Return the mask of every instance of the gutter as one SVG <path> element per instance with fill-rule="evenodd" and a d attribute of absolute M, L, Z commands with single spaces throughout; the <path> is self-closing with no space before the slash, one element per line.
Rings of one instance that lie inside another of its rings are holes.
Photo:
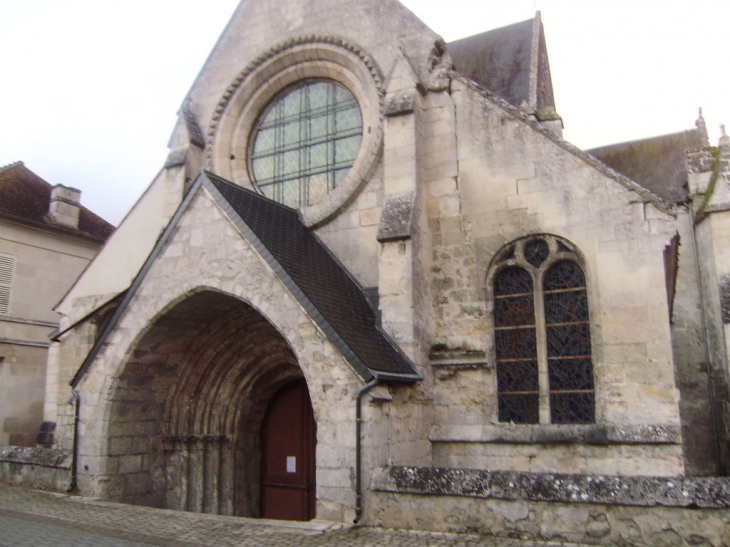
<path fill-rule="evenodd" d="M 356 506 L 354 524 L 357 524 L 361 518 L 363 512 L 362 503 L 362 486 L 361 482 L 362 468 L 362 458 L 361 454 L 362 450 L 361 432 L 362 416 L 362 397 L 373 388 L 380 384 L 381 379 L 377 377 L 358 390 L 356 398 Z"/>
<path fill-rule="evenodd" d="M 87 321 L 103 308 L 116 301 L 121 299 L 127 291 L 127 288 L 105 302 L 96 306 L 87 314 L 66 328 L 62 330 L 57 329 L 49 335 L 50 341 L 53 342 L 60 342 L 62 336 L 71 330 L 75 329 L 78 325 Z"/>
<path fill-rule="evenodd" d="M 81 400 L 80 399 L 80 395 L 72 386 L 71 390 L 72 394 L 72 398 L 75 404 L 74 415 L 73 437 L 72 456 L 71 479 L 67 493 L 73 493 L 78 491 L 78 484 L 77 480 L 78 472 L 78 432 Z"/>

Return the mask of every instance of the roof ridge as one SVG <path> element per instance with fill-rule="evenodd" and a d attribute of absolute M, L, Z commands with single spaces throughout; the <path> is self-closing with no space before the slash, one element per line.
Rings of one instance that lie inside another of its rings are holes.
<path fill-rule="evenodd" d="M 480 36 L 496 31 L 506 29 L 529 22 L 533 22 L 535 20 L 535 17 L 519 21 L 502 26 L 486 30 L 467 36 L 446 42 L 447 47 L 457 42 Z M 535 13 L 539 13 L 539 11 Z"/>
<path fill-rule="evenodd" d="M 73 228 L 51 222 L 42 222 L 6 213 L 0 213 L 0 219 L 10 222 L 27 226 L 48 232 L 52 232 L 70 237 L 74 237 L 101 242 L 105 242 L 104 238 L 96 236 L 89 232 L 77 228 Z M 111 225 L 113 229 L 115 227 Z"/>
<path fill-rule="evenodd" d="M 699 135 L 697 129 L 687 129 L 685 130 L 642 138 L 597 146 L 586 149 L 583 151 L 589 153 L 591 151 L 595 151 L 607 148 L 637 144 L 658 139 L 673 137 L 695 133 Z"/>
<path fill-rule="evenodd" d="M 211 176 L 223 182 L 236 188 L 252 194 L 257 197 L 267 199 L 271 204 L 285 209 L 295 214 L 299 215 L 298 209 L 286 205 L 270 198 L 261 192 L 246 187 L 235 183 L 216 174 L 209 170 L 204 169 L 203 171 L 206 175 Z"/>
<path fill-rule="evenodd" d="M 635 192 L 667 214 L 675 215 L 675 207 L 660 197 L 631 179 L 621 174 L 591 155 L 559 137 L 553 132 L 539 124 L 534 118 L 493 93 L 472 80 L 453 70 L 449 70 L 449 76 L 460 81 L 479 94 L 546 137 L 554 143 L 628 189 Z"/>
<path fill-rule="evenodd" d="M 25 166 L 24 162 L 22 160 L 18 160 L 18 161 L 13 162 L 3 166 L 0 166 L 0 173 L 4 172 L 11 169 L 15 167 L 21 167 Z"/>

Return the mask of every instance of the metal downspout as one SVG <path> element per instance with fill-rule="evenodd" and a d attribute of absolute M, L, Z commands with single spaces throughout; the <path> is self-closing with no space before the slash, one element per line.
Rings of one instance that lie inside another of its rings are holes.
<path fill-rule="evenodd" d="M 361 434 L 362 412 L 361 408 L 362 402 L 362 397 L 370 390 L 381 382 L 377 377 L 364 386 L 358 391 L 356 399 L 356 511 L 356 515 L 354 520 L 354 524 L 358 523 L 362 515 L 363 510 L 362 505 L 362 491 L 361 476 L 362 458 L 361 453 L 362 449 L 361 444 Z"/>
<path fill-rule="evenodd" d="M 71 481 L 67 492 L 72 493 L 78 490 L 77 478 L 78 462 L 78 431 L 80 411 L 80 395 L 72 386 L 71 388 L 72 396 L 75 404 L 74 417 L 72 456 Z"/>
<path fill-rule="evenodd" d="M 722 467 L 719 434 L 716 413 L 716 406 L 712 376 L 712 371 L 710 361 L 709 338 L 706 322 L 704 303 L 703 288 L 699 258 L 694 210 L 690 204 L 689 209 L 693 241 L 693 247 L 699 297 L 699 308 L 701 319 L 701 324 L 703 339 L 704 354 L 706 369 L 709 400 L 710 406 L 715 449 L 716 463 L 716 475 L 720 475 Z"/>

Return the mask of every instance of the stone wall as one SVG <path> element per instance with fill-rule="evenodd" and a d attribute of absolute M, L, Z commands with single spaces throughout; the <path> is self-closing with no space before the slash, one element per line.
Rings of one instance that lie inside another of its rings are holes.
<path fill-rule="evenodd" d="M 72 457 L 70 451 L 64 450 L 8 446 L 0 446 L 0 483 L 23 486 L 29 488 L 56 491 L 66 491 L 70 485 L 70 472 Z"/>
<path fill-rule="evenodd" d="M 725 252 L 730 242 L 730 211 L 719 211 L 710 214 L 696 226 L 699 259 L 702 266 L 701 275 L 711 368 L 712 391 L 714 395 L 716 424 L 719 432 L 721 473 L 726 473 L 730 467 L 730 452 L 728 423 L 730 423 L 730 405 L 728 401 L 728 366 L 727 343 L 721 303 L 721 283 L 724 276 L 730 274 L 730 262 Z"/>
<path fill-rule="evenodd" d="M 687 475 L 711 475 L 719 473 L 707 375 L 708 367 L 705 346 L 695 252 L 695 243 L 691 218 L 688 212 L 683 212 L 677 224 L 679 239 L 679 266 L 677 272 L 671 327 L 677 386 L 681 394 L 680 407 L 685 467 Z"/>
<path fill-rule="evenodd" d="M 427 208 L 433 256 L 430 290 L 434 327 L 433 338 L 422 341 L 433 345 L 435 427 L 448 431 L 445 437 L 432 431 L 431 438 L 438 441 L 433 458 L 446 465 L 507 469 L 568 471 L 576 467 L 591 472 L 683 474 L 684 465 L 680 443 L 607 445 L 584 448 L 573 446 L 512 446 L 508 443 L 476 441 L 468 436 L 459 438 L 460 427 L 498 426 L 492 319 L 493 307 L 489 283 L 490 267 L 496 254 L 508 243 L 532 234 L 553 234 L 574 245 L 584 264 L 589 302 L 597 424 L 679 426 L 679 417 L 666 292 L 663 252 L 676 232 L 675 219 L 661 202 L 652 203 L 635 184 L 603 169 L 511 107 L 455 77 L 448 95 L 439 96 L 443 104 L 429 111 L 433 168 L 426 180 L 430 195 Z M 453 130 L 458 146 L 452 150 L 446 137 Z"/>
<path fill-rule="evenodd" d="M 93 346 L 98 330 L 97 325 L 92 321 L 85 321 L 64 335 L 60 342 L 53 343 L 49 352 L 44 411 L 44 421 L 55 424 L 54 441 L 54 447 L 69 450 L 72 446 L 74 433 L 73 429 L 75 410 L 71 389 L 69 384 Z"/>
<path fill-rule="evenodd" d="M 730 184 L 730 146 L 725 144 L 715 148 L 706 148 L 688 154 L 688 185 L 696 218 L 695 228 L 701 272 L 700 276 L 711 371 L 710 386 L 714 401 L 715 426 L 717 430 L 720 473 L 727 474 L 730 467 L 730 400 L 730 373 L 728 353 L 730 330 L 727 309 L 727 300 L 724 296 L 730 271 Z"/>
<path fill-rule="evenodd" d="M 415 468 L 391 468 L 382 470 L 374 480 L 371 504 L 365 514 L 369 524 L 387 527 L 400 527 L 458 533 L 473 532 L 507 538 L 519 538 L 536 541 L 561 541 L 600 545 L 640 545 L 661 547 L 698 545 L 724 547 L 730 544 L 730 482 L 726 479 L 663 479 L 655 477 L 624 478 L 607 476 L 538 474 Z"/>

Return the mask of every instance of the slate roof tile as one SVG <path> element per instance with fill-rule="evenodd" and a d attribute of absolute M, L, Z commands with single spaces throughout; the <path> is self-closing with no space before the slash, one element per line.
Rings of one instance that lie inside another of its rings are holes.
<path fill-rule="evenodd" d="M 531 104 L 530 85 L 533 29 L 533 19 L 521 22 L 448 43 L 447 47 L 457 72 L 479 84 L 514 106 L 519 108 L 522 103 Z"/>
<path fill-rule="evenodd" d="M 660 136 L 636 141 L 604 146 L 585 151 L 616 171 L 631 179 L 658 196 L 671 203 L 681 203 L 686 201 L 688 170 L 685 152 L 702 148 L 703 142 L 697 130 L 689 130 L 684 132 Z"/>
<path fill-rule="evenodd" d="M 255 235 L 325 321 L 323 329 L 327 334 L 327 324 L 331 327 L 341 340 L 374 375 L 403 376 L 403 380 L 416 380 L 420 378 L 411 362 L 378 326 L 376 316 L 368 302 L 364 291 L 344 267 L 330 252 L 316 234 L 302 223 L 296 211 L 249 190 L 233 184 L 210 173 L 205 174 L 228 204 Z"/>

